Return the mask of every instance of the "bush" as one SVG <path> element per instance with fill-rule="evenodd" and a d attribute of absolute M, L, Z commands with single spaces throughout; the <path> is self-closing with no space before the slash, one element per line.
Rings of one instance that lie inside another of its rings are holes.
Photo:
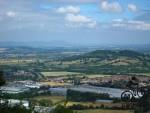
<path fill-rule="evenodd" d="M 59 105 L 54 109 L 53 113 L 73 113 L 73 111 L 69 109 L 64 107 L 65 106 Z"/>
<path fill-rule="evenodd" d="M 71 89 L 67 90 L 67 100 L 72 101 L 85 101 L 83 102 L 88 101 L 96 101 L 98 99 L 109 99 L 109 97 L 110 99 L 109 94 L 103 93 L 104 94 L 99 94 L 91 92 L 83 92 L 71 90 L 69 90 Z"/>
<path fill-rule="evenodd" d="M 18 106 L 10 107 L 7 105 L 0 105 L 0 113 L 31 113 L 31 110 L 28 110 L 23 107 Z"/>

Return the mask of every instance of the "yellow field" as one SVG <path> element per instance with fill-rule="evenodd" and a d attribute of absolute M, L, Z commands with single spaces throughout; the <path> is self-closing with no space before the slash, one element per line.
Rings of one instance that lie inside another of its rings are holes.
<path fill-rule="evenodd" d="M 113 75 L 96 74 L 86 74 L 74 72 L 73 72 L 59 71 L 61 72 L 57 71 L 59 72 L 42 72 L 40 73 L 46 77 L 63 77 L 67 76 L 65 77 L 75 75 L 79 77 L 84 76 L 88 77 L 89 78 L 103 77 L 107 77 L 108 76 L 109 77 Z M 47 84 L 53 85 L 53 83 L 49 83 Z M 55 83 L 54 82 L 54 84 L 55 84 Z M 60 85 L 61 85 L 61 84 L 60 83 Z"/>
<path fill-rule="evenodd" d="M 42 84 L 52 86 L 58 86 L 71 85 L 67 83 L 54 82 L 39 82 Z"/>
<path fill-rule="evenodd" d="M 108 77 L 113 75 L 109 75 L 97 74 L 91 74 L 89 75 L 84 75 L 89 78 L 90 78 L 103 77 L 107 77 L 108 75 Z"/>
<path fill-rule="evenodd" d="M 135 113 L 133 111 L 125 110 L 97 110 L 99 109 L 95 110 L 91 109 L 93 110 L 78 110 L 73 113 Z"/>
<path fill-rule="evenodd" d="M 65 97 L 63 96 L 36 96 L 38 97 L 34 97 L 33 99 L 39 101 L 45 99 L 43 100 L 48 100 L 52 101 L 53 105 L 54 104 L 64 101 L 62 100 L 65 100 Z"/>
<path fill-rule="evenodd" d="M 121 107 L 121 104 L 119 103 L 103 102 L 74 102 L 68 101 L 70 102 L 67 102 L 66 106 L 68 107 L 74 105 L 81 105 L 89 107 L 89 106 L 98 107 L 96 106 L 101 107 L 99 106 L 104 105 L 106 107 L 112 107 L 116 106 L 117 107 Z"/>
<path fill-rule="evenodd" d="M 51 76 L 55 76 L 53 77 L 58 76 L 62 76 L 75 75 L 79 75 L 80 73 L 71 72 L 63 71 L 58 72 L 60 71 L 56 72 L 41 72 L 41 74 L 42 74 L 46 77 Z"/>
<path fill-rule="evenodd" d="M 32 63 L 34 61 L 32 60 L 19 60 L 19 61 L 16 59 L 9 60 L 11 59 L 5 60 L 1 59 L 0 62 L 0 64 L 4 65 L 3 64 L 5 65 L 8 64 L 6 65 L 11 64 L 21 64 Z"/>

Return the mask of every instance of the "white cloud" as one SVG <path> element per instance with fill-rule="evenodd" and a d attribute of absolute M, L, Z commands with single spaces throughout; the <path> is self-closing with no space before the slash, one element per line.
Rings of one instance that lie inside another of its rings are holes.
<path fill-rule="evenodd" d="M 96 21 L 95 21 L 92 19 L 86 16 L 80 14 L 80 8 L 75 6 L 68 6 L 64 7 L 61 7 L 56 10 L 57 13 L 60 13 L 65 14 L 65 18 L 64 18 L 67 23 L 66 22 L 66 26 L 75 28 L 78 27 L 83 27 L 94 28 L 96 25 L 97 24 Z"/>
<path fill-rule="evenodd" d="M 118 13 L 122 11 L 122 9 L 121 5 L 117 2 L 113 2 L 109 3 L 108 1 L 104 0 L 102 0 L 101 3 L 101 9 L 108 12 L 117 12 Z"/>
<path fill-rule="evenodd" d="M 132 12 L 136 12 L 138 10 L 136 5 L 134 4 L 128 4 L 128 10 Z"/>
<path fill-rule="evenodd" d="M 97 22 L 95 21 L 92 22 L 87 24 L 89 28 L 95 28 L 97 24 Z"/>
<path fill-rule="evenodd" d="M 68 6 L 66 7 L 61 7 L 56 10 L 57 13 L 79 13 L 80 12 L 80 8 L 78 7 L 72 6 Z"/>
<path fill-rule="evenodd" d="M 127 22 L 123 21 L 125 22 L 121 21 L 123 22 L 117 22 L 112 24 L 113 27 L 117 27 L 122 28 L 133 30 L 150 30 L 150 23 L 149 23 L 142 21 L 125 21 Z"/>
<path fill-rule="evenodd" d="M 67 25 L 71 25 L 71 27 L 73 27 L 76 26 L 74 27 L 85 26 L 90 28 L 94 28 L 96 25 L 97 24 L 96 21 L 95 21 L 92 19 L 86 16 L 78 14 L 74 15 L 76 14 L 67 14 L 65 18 L 66 21 L 70 23 L 66 25 L 69 26 Z"/>
<path fill-rule="evenodd" d="M 86 23 L 91 21 L 91 19 L 85 16 L 81 15 L 77 14 L 79 15 L 70 14 L 67 14 L 65 18 L 67 21 L 71 22 L 82 23 Z"/>
<path fill-rule="evenodd" d="M 113 22 L 122 22 L 124 20 L 120 18 L 117 19 L 114 19 Z"/>
<path fill-rule="evenodd" d="M 11 17 L 15 17 L 16 15 L 16 13 L 12 11 L 8 11 L 7 13 L 6 11 L 6 16 Z"/>

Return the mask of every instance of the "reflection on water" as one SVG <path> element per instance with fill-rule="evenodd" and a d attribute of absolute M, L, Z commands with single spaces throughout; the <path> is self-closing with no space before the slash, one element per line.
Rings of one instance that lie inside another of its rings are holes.
<path fill-rule="evenodd" d="M 56 93 L 62 95 L 66 95 L 67 90 L 70 89 L 83 92 L 88 92 L 103 93 L 107 93 L 111 96 L 110 97 L 120 98 L 120 96 L 123 90 L 121 89 L 114 88 L 100 87 L 93 86 L 87 85 L 80 85 L 76 86 L 70 86 L 65 88 L 63 87 L 52 88 L 48 89 L 53 93 Z"/>

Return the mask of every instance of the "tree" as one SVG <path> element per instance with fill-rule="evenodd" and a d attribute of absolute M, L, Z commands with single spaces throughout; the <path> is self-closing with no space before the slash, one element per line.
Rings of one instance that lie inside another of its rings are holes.
<path fill-rule="evenodd" d="M 64 107 L 65 106 L 59 105 L 54 109 L 53 113 L 73 113 L 73 111 L 69 109 Z"/>
<path fill-rule="evenodd" d="M 5 84 L 4 74 L 3 71 L 0 70 L 0 87 L 1 89 L 1 86 Z M 1 96 L 1 92 L 2 92 L 0 89 L 0 96 Z"/>
<path fill-rule="evenodd" d="M 5 83 L 4 75 L 3 71 L 0 70 L 0 86 L 4 85 Z"/>
<path fill-rule="evenodd" d="M 18 106 L 10 107 L 7 105 L 3 106 L 5 105 L 0 105 L 0 113 L 32 113 L 31 110 L 27 110 L 26 108 Z"/>
<path fill-rule="evenodd" d="M 43 99 L 39 101 L 40 106 L 46 106 L 44 107 L 52 106 L 52 104 L 53 104 L 51 100 L 50 100 Z"/>
<path fill-rule="evenodd" d="M 150 86 L 147 92 L 146 92 L 140 100 L 139 103 L 139 105 L 143 111 L 145 113 L 150 111 Z"/>

